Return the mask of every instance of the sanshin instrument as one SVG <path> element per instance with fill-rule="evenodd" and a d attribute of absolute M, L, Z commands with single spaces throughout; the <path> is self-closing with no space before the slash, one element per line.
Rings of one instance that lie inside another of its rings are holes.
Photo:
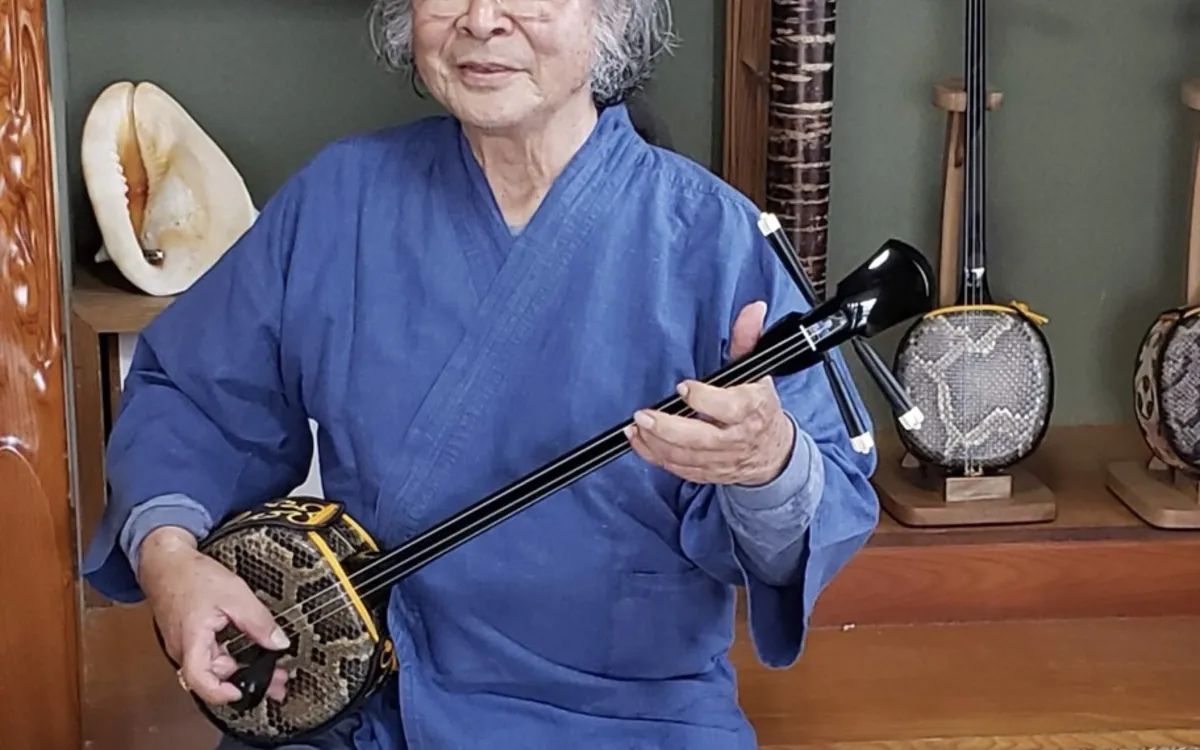
<path fill-rule="evenodd" d="M 884 396 L 902 429 L 919 429 L 923 420 L 920 410 L 916 408 L 905 390 L 874 349 L 862 339 L 855 337 L 850 342 L 861 362 Z M 874 447 L 874 440 L 867 426 L 867 420 L 852 397 L 852 390 L 841 371 L 836 368 L 829 351 L 822 351 L 821 361 L 841 416 L 849 434 L 852 446 L 858 453 L 869 453 Z M 817 294 L 805 271 L 799 255 L 790 242 L 776 217 L 770 213 L 762 213 L 757 225 L 809 305 L 815 308 L 819 303 Z"/>
<path fill-rule="evenodd" d="M 1192 475 L 1200 473 L 1200 140 L 1194 152 L 1185 281 L 1184 304 L 1162 312 L 1149 328 L 1139 347 L 1134 374 L 1134 398 L 1137 420 L 1145 442 L 1155 457 L 1169 468 Z M 1200 108 L 1200 79 L 1184 84 L 1183 100 L 1192 108 Z"/>
<path fill-rule="evenodd" d="M 827 271 L 836 27 L 836 0 L 791 0 L 772 3 L 768 111 L 768 136 L 766 186 L 766 211 L 758 225 L 809 304 L 815 307 L 824 296 Z M 877 353 L 863 341 L 855 337 L 851 342 L 861 362 L 886 397 L 902 429 L 919 429 L 923 415 Z M 826 352 L 821 361 L 855 451 L 866 454 L 875 447 L 866 415 L 851 397 L 849 385 Z"/>
<path fill-rule="evenodd" d="M 456 513 L 426 531 L 386 551 L 336 502 L 311 498 L 278 498 L 228 518 L 201 542 L 199 549 L 239 575 L 271 612 L 292 643 L 284 652 L 265 649 L 231 626 L 221 630 L 216 639 L 241 667 L 230 680 L 242 693 L 242 698 L 230 704 L 210 705 L 194 696 L 204 716 L 224 733 L 254 747 L 273 747 L 313 736 L 358 708 L 397 671 L 396 655 L 386 629 L 386 609 L 390 587 L 456 547 L 630 451 L 624 430 L 633 420 L 626 420 Z M 822 354 L 847 341 L 870 337 L 933 308 L 933 272 L 921 252 L 898 240 L 891 240 L 839 283 L 835 296 L 804 313 L 791 311 L 765 331 L 753 351 L 713 372 L 703 381 L 718 387 L 730 387 L 809 368 L 820 361 Z M 267 699 L 265 695 L 276 665 L 292 674 L 284 700 Z M 669 414 L 690 416 L 694 413 L 679 396 L 672 396 L 652 407 Z"/>
<path fill-rule="evenodd" d="M 1049 346 L 1039 326 L 1045 321 L 1020 303 L 998 304 L 992 299 L 987 273 L 985 230 L 985 130 L 986 105 L 984 0 L 966 0 L 965 69 L 966 88 L 964 190 L 957 304 L 932 311 L 914 323 L 898 343 L 894 372 L 926 418 L 919 432 L 899 432 L 904 446 L 914 459 L 947 475 L 976 476 L 1006 468 L 1032 453 L 1044 438 L 1053 406 L 1053 365 Z"/>
<path fill-rule="evenodd" d="M 1192 475 L 1200 473 L 1200 305 L 1192 304 L 1165 311 L 1159 315 L 1142 340 L 1138 353 L 1134 381 L 1135 408 L 1140 430 L 1147 445 L 1153 454 L 1168 467 Z"/>

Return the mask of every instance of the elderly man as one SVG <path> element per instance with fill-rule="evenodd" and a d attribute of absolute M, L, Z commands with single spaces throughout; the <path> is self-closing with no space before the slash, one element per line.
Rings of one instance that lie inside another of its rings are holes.
<path fill-rule="evenodd" d="M 632 414 L 628 455 L 444 556 L 391 590 L 388 623 L 401 665 L 399 679 L 304 748 L 511 750 L 586 748 L 741 750 L 757 746 L 737 700 L 729 661 L 736 590 L 746 591 L 750 634 L 764 663 L 783 667 L 799 656 L 816 596 L 864 542 L 878 518 L 869 477 L 875 458 L 854 453 L 821 369 L 721 390 L 697 380 L 752 347 L 765 324 L 805 304 L 757 233 L 755 207 L 704 169 L 637 136 L 622 101 L 642 83 L 669 40 L 667 0 L 378 0 L 371 21 L 388 62 L 411 67 L 450 114 L 341 140 L 322 150 L 269 200 L 257 221 L 216 266 L 143 331 L 109 446 L 110 503 L 85 563 L 90 582 L 118 600 L 147 598 L 186 686 L 211 704 L 237 699 L 232 662 L 213 635 L 229 622 L 271 649 L 287 643 L 272 618 L 240 579 L 196 550 L 197 540 L 230 513 L 292 490 L 305 476 L 313 451 L 308 419 L 318 422 L 322 486 L 385 544 L 394 545 Z M 678 389 L 701 417 L 681 418 L 641 410 Z M 277 670 L 267 700 L 286 695 L 288 675 Z"/>

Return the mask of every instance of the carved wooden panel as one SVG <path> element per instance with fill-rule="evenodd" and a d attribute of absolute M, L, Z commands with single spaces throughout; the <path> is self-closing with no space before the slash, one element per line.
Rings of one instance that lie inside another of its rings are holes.
<path fill-rule="evenodd" d="M 39 0 L 5 0 L 0 5 L 0 229 L 0 483 L 4 488 L 0 507 L 0 695 L 0 744 L 14 748 L 80 748 L 78 715 L 76 594 L 68 475 L 60 265 L 56 227 L 44 8 Z"/>

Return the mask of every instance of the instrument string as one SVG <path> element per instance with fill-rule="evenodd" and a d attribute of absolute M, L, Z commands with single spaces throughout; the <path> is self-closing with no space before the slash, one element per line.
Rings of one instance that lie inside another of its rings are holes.
<path fill-rule="evenodd" d="M 368 597 L 406 576 L 446 549 L 471 536 L 475 527 L 489 522 L 494 518 L 527 501 L 528 493 L 517 493 L 513 499 L 495 508 L 463 529 L 438 538 L 396 567 L 391 567 L 361 583 L 363 587 L 383 581 L 373 589 L 359 590 L 362 577 L 406 554 L 404 545 L 379 557 L 346 577 L 360 598 Z M 836 333 L 837 328 L 821 326 L 827 330 L 814 332 L 802 324 L 799 330 L 730 367 L 710 380 L 710 384 L 718 387 L 757 380 L 792 358 L 808 351 L 816 351 L 818 344 Z M 513 492 L 554 472 L 561 472 L 563 464 L 568 464 L 567 471 L 538 486 L 555 485 L 559 487 L 630 449 L 627 442 L 623 439 L 612 447 L 579 465 L 571 465 L 576 455 L 574 451 L 522 480 L 507 490 Z M 300 617 L 288 620 L 289 616 L 333 591 L 341 593 L 341 597 L 316 606 L 312 613 L 320 613 L 331 601 L 342 606 L 313 620 L 311 627 L 354 606 L 342 590 L 341 584 L 334 583 L 273 616 L 280 626 L 294 626 L 301 621 Z M 222 644 L 227 650 L 249 638 L 245 633 L 240 632 Z M 592 443 L 599 444 L 621 434 L 627 422 Z M 685 417 L 695 412 L 687 405 L 678 414 Z M 475 510 L 473 505 L 465 511 Z"/>
<path fill-rule="evenodd" d="M 984 304 L 985 277 L 986 271 L 984 267 L 985 225 L 984 177 L 985 161 L 985 132 L 987 113 L 987 98 L 985 68 L 984 0 L 973 0 L 975 8 L 974 36 L 975 40 L 975 130 L 974 147 L 975 185 L 974 194 L 975 206 L 974 263 L 976 270 L 975 305 Z M 976 459 L 976 465 L 971 467 L 973 473 L 979 473 L 981 463 Z M 977 404 L 974 412 L 978 415 L 980 393 L 975 389 Z"/>
<path fill-rule="evenodd" d="M 974 224 L 976 218 L 975 207 L 975 118 L 975 66 L 973 0 L 967 0 L 966 59 L 967 72 L 965 82 L 967 99 L 966 106 L 967 167 L 969 174 L 966 183 L 967 194 L 966 199 L 967 218 L 964 222 L 968 281 L 968 293 L 967 304 L 972 306 L 976 303 L 975 296 L 976 284 L 974 246 L 975 231 Z M 971 472 L 971 442 L 976 409 L 972 395 L 967 389 L 964 369 L 960 366 L 959 370 L 961 391 L 968 400 L 969 419 L 964 436 L 964 473 L 969 476 Z M 968 315 L 966 344 L 968 348 L 963 357 L 970 355 L 971 334 L 974 322 L 973 316 Z"/>
<path fill-rule="evenodd" d="M 966 58 L 966 102 L 967 158 L 966 202 L 967 216 L 964 222 L 968 286 L 966 304 L 972 308 L 982 303 L 982 241 L 983 236 L 982 175 L 982 139 L 987 96 L 982 56 L 982 0 L 967 0 L 967 27 L 965 36 Z M 974 424 L 978 411 L 978 391 L 968 386 L 966 368 L 959 366 L 960 388 L 968 402 L 970 421 L 965 425 L 964 446 L 964 470 L 966 475 L 973 475 L 972 448 L 974 438 Z M 966 356 L 970 355 L 976 312 L 971 308 L 967 317 Z"/>

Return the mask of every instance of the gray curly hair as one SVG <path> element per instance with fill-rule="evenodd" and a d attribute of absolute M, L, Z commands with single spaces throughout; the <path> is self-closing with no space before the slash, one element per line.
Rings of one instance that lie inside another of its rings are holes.
<path fill-rule="evenodd" d="M 655 62 L 662 53 L 672 51 L 677 39 L 672 30 L 670 0 L 594 0 L 596 8 L 596 51 L 591 78 L 592 97 L 598 105 L 605 106 L 622 101 L 643 86 L 652 74 Z M 387 68 L 417 76 L 412 49 L 412 0 L 373 0 L 369 14 L 371 42 L 374 50 Z"/>

